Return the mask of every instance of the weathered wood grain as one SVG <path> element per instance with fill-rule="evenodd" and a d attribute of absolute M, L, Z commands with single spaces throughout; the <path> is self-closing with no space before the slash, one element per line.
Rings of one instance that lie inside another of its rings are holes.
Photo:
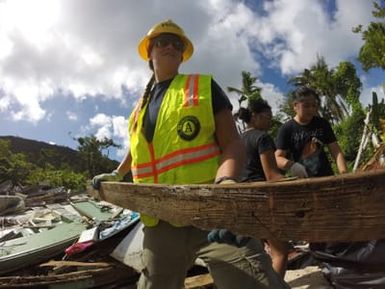
<path fill-rule="evenodd" d="M 246 183 L 230 185 L 168 185 L 154 184 L 150 185 L 140 184 L 109 182 L 103 182 L 100 191 L 94 191 L 101 199 L 129 209 L 147 214 L 175 224 L 186 225 L 192 225 L 203 229 L 226 228 L 236 233 L 261 238 L 278 238 L 284 240 L 330 241 L 355 241 L 385 238 L 385 169 L 336 176 L 295 180 L 280 182 L 268 182 Z"/>

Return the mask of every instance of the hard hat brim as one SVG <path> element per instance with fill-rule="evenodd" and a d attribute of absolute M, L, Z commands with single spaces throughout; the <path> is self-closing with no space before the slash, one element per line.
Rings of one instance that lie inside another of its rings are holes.
<path fill-rule="evenodd" d="M 163 33 L 158 33 L 156 34 L 154 33 L 150 36 L 145 36 L 140 42 L 138 46 L 138 50 L 140 57 L 146 61 L 149 61 L 150 59 L 148 55 L 148 49 L 150 42 L 151 39 Z M 187 61 L 192 55 L 193 53 L 193 45 L 191 41 L 186 37 L 181 35 L 175 34 L 177 36 L 181 38 L 185 45 L 185 50 L 183 53 L 183 62 Z"/>

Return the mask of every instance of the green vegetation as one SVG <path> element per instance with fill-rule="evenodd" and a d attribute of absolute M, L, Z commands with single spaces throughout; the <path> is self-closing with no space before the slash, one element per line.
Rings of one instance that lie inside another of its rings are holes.
<path fill-rule="evenodd" d="M 84 165 L 83 169 L 85 170 L 87 176 L 90 178 L 100 173 L 109 172 L 117 168 L 117 163 L 111 161 L 108 157 L 108 149 L 111 147 L 119 148 L 120 146 L 114 143 L 111 139 L 105 138 L 102 140 L 98 140 L 95 136 L 91 135 L 92 136 L 80 137 L 75 139 L 79 142 L 78 149 L 82 162 Z M 103 154 L 106 149 L 107 153 Z"/>
<path fill-rule="evenodd" d="M 372 11 L 373 16 L 377 18 L 379 22 L 371 22 L 365 30 L 363 30 L 362 24 L 352 30 L 356 33 L 361 33 L 364 44 L 361 48 L 358 57 L 359 60 L 362 64 L 364 69 L 368 70 L 372 68 L 378 68 L 385 69 L 385 5 L 385 1 L 383 0 L 373 2 L 374 8 L 373 13 Z"/>
<path fill-rule="evenodd" d="M 111 171 L 116 168 L 118 162 L 108 159 L 108 147 L 119 147 L 112 140 L 106 139 L 99 141 L 93 136 L 88 136 L 75 139 L 79 142 L 78 152 L 64 147 L 49 145 L 45 143 L 12 137 L 7 138 L 3 136 L 0 140 L 0 183 L 7 180 L 11 181 L 13 185 L 35 185 L 41 183 L 47 184 L 53 187 L 57 187 L 61 186 L 76 191 L 81 191 L 85 190 L 86 184 L 86 180 L 99 173 Z M 107 155 L 102 153 L 107 149 Z"/>
<path fill-rule="evenodd" d="M 344 153 L 348 166 L 351 169 L 355 160 L 360 143 L 362 134 L 363 133 L 365 114 L 363 110 L 354 110 L 351 115 L 343 119 L 341 122 L 334 126 L 334 130 L 339 144 L 341 148 Z M 364 154 L 363 159 L 368 159 L 372 153 L 372 149 Z"/>
<path fill-rule="evenodd" d="M 315 64 L 304 70 L 296 76 L 292 77 L 289 81 L 293 86 L 293 90 L 289 92 L 286 98 L 286 102 L 281 105 L 280 112 L 275 115 L 273 121 L 273 125 L 270 133 L 275 136 L 278 129 L 284 120 L 294 116 L 294 113 L 292 109 L 291 96 L 297 86 L 308 86 L 314 88 L 320 96 L 321 100 L 319 110 L 319 114 L 330 122 L 333 126 L 339 143 L 344 153 L 349 168 L 352 168 L 359 148 L 364 126 L 364 121 L 367 110 L 372 108 L 372 119 L 371 117 L 372 129 L 375 132 L 380 132 L 382 128 L 380 117 L 385 118 L 385 109 L 384 100 L 379 105 L 377 98 L 373 98 L 373 107 L 363 108 L 359 100 L 362 85 L 355 68 L 351 62 L 345 61 L 339 63 L 337 67 L 329 68 L 323 57 L 319 56 Z M 239 89 L 231 87 L 227 88 L 229 92 L 234 92 L 239 95 L 238 102 L 240 107 L 244 101 L 256 98 L 262 98 L 261 94 L 262 89 L 255 84 L 257 79 L 248 72 L 242 72 L 242 88 Z M 363 154 L 363 161 L 368 160 L 373 152 L 373 147 L 369 147 Z M 244 123 L 243 126 L 241 130 L 245 128 Z"/>
<path fill-rule="evenodd" d="M 315 64 L 298 75 L 290 79 L 289 82 L 296 86 L 308 86 L 314 88 L 321 98 L 321 104 L 319 108 L 319 114 L 333 124 L 335 124 L 343 120 L 349 113 L 353 109 L 361 109 L 361 105 L 359 101 L 360 90 L 362 86 L 361 82 L 358 77 L 354 66 L 352 63 L 345 61 L 341 62 L 336 68 L 329 69 L 323 57 L 318 56 Z"/>
<path fill-rule="evenodd" d="M 44 183 L 54 187 L 63 186 L 68 189 L 71 189 L 77 191 L 85 190 L 86 178 L 83 173 L 76 173 L 68 168 L 64 169 L 56 169 L 51 165 L 44 163 L 44 167 L 39 167 L 39 165 L 29 162 L 26 154 L 22 153 L 13 153 L 11 150 L 11 142 L 8 140 L 0 140 L 0 164 L 0 182 L 10 180 L 13 185 L 35 185 L 40 183 Z"/>
<path fill-rule="evenodd" d="M 242 88 L 240 89 L 232 87 L 227 88 L 228 92 L 234 92 L 239 95 L 239 97 L 238 101 L 240 108 L 244 101 L 262 98 L 261 93 L 262 89 L 255 84 L 257 79 L 257 78 L 252 76 L 250 72 L 242 71 Z"/>
<path fill-rule="evenodd" d="M 378 136 L 382 138 L 385 132 L 384 122 L 385 118 L 385 102 L 383 98 L 381 102 L 378 102 L 378 97 L 377 95 L 374 91 L 372 94 L 372 103 L 371 107 L 372 111 L 370 119 L 371 127 L 372 131 Z M 385 141 L 385 139 L 382 140 Z"/>
<path fill-rule="evenodd" d="M 329 68 L 323 56 L 318 56 L 315 63 L 287 81 L 293 85 L 293 90 L 287 94 L 286 102 L 281 105 L 280 110 L 274 117 L 271 133 L 274 137 L 281 123 L 294 115 L 291 104 L 291 95 L 297 85 L 305 85 L 316 89 L 321 98 L 319 114 L 328 120 L 332 124 L 338 140 L 350 168 L 352 167 L 359 147 L 364 127 L 364 120 L 367 113 L 371 111 L 368 129 L 384 142 L 385 138 L 385 105 L 384 100 L 378 101 L 377 95 L 373 92 L 372 105 L 364 109 L 359 100 L 362 84 L 356 73 L 356 69 L 351 62 L 343 61 L 333 68 Z M 117 167 L 118 163 L 109 159 L 108 154 L 110 147 L 120 147 L 110 139 L 99 140 L 93 135 L 74 139 L 79 143 L 78 152 L 64 147 L 50 145 L 35 141 L 31 142 L 18 138 L 17 143 L 14 137 L 0 138 L 0 181 L 11 180 L 13 184 L 29 185 L 42 182 L 75 190 L 84 190 L 86 180 L 97 174 L 111 171 Z M 372 68 L 385 69 L 385 0 L 378 0 L 373 2 L 374 7 L 373 14 L 379 21 L 371 22 L 365 29 L 361 24 L 352 30 L 356 33 L 361 34 L 364 43 L 359 52 L 358 59 L 366 71 Z M 257 79 L 250 72 L 242 71 L 242 88 L 228 87 L 228 91 L 237 93 L 239 108 L 246 101 L 261 98 L 262 88 L 256 85 Z M 373 154 L 374 146 L 370 146 L 364 153 L 363 162 Z M 240 130 L 245 129 L 245 124 L 241 124 Z"/>
<path fill-rule="evenodd" d="M 86 186 L 86 178 L 84 174 L 80 173 L 76 173 L 69 169 L 57 170 L 53 168 L 47 168 L 43 169 L 41 168 L 37 168 L 31 171 L 26 180 L 26 184 L 31 185 L 42 183 L 47 183 L 53 187 L 58 187 L 62 186 L 68 189 L 77 191 L 81 191 L 85 190 Z"/>
<path fill-rule="evenodd" d="M 249 101 L 263 98 L 261 97 L 262 88 L 256 85 L 257 78 L 253 76 L 250 72 L 242 71 L 241 76 L 242 74 L 242 88 L 227 87 L 228 92 L 234 92 L 239 95 L 238 102 L 240 108 L 243 102 L 247 101 L 246 107 Z M 278 133 L 278 129 L 282 124 L 282 119 L 284 115 L 282 114 L 276 114 L 273 118 L 272 122 L 272 126 L 269 132 L 273 137 Z M 238 128 L 240 132 L 245 129 L 246 125 L 242 122 L 242 128 Z M 234 115 L 235 118 L 237 118 L 238 113 L 237 111 Z"/>
<path fill-rule="evenodd" d="M 13 184 L 21 183 L 26 180 L 28 176 L 30 171 L 34 170 L 34 165 L 27 161 L 26 155 L 19 153 L 12 153 L 10 149 L 10 141 L 0 140 L 0 182 L 7 180 L 11 180 Z"/>

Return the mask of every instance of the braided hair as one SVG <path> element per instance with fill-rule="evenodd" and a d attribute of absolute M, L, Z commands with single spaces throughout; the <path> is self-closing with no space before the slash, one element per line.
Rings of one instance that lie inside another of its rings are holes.
<path fill-rule="evenodd" d="M 135 131 L 137 127 L 137 123 L 139 115 L 142 109 L 145 107 L 149 100 L 151 95 L 151 91 L 153 88 L 155 81 L 155 74 L 153 73 L 146 86 L 144 93 L 140 99 L 139 100 L 134 110 L 134 117 L 131 132 Z M 153 67 L 152 60 L 150 60 L 149 63 L 150 68 L 153 72 Z"/>

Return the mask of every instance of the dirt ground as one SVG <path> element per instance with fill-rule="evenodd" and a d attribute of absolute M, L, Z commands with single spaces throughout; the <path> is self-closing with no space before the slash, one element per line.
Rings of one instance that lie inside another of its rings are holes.
<path fill-rule="evenodd" d="M 309 266 L 303 269 L 293 270 L 288 270 L 285 276 L 285 280 L 289 285 L 293 289 L 334 289 L 329 284 L 327 280 L 324 278 L 320 268 L 316 266 Z"/>

